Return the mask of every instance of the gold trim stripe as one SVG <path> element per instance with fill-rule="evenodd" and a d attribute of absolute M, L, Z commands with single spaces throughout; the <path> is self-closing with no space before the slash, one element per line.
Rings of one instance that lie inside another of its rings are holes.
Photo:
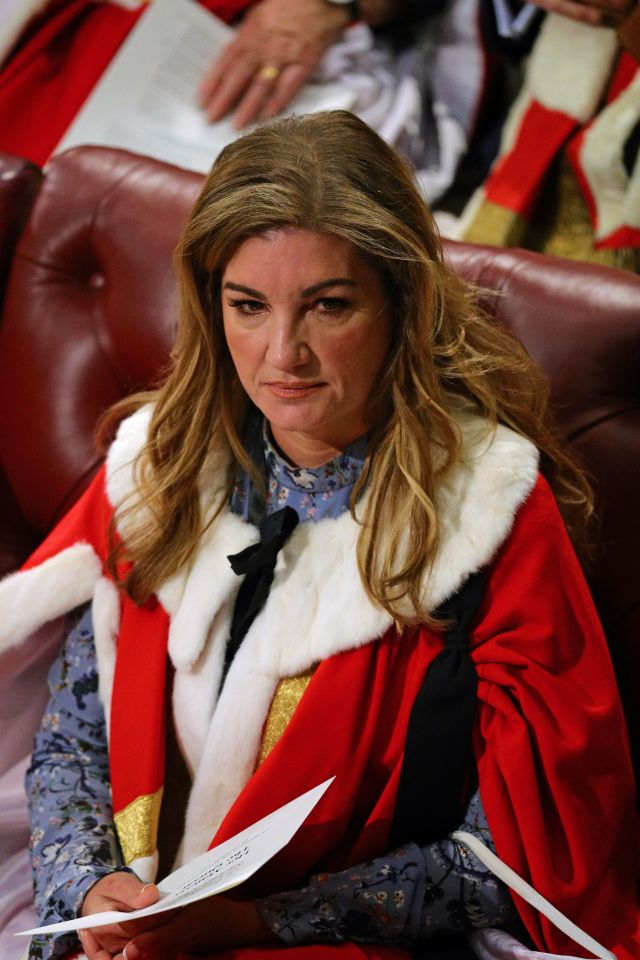
<path fill-rule="evenodd" d="M 126 807 L 114 815 L 114 820 L 124 860 L 127 865 L 137 858 L 152 856 L 157 848 L 158 828 L 163 792 L 162 786 L 158 791 L 152 794 L 139 796 Z"/>
<path fill-rule="evenodd" d="M 472 221 L 465 232 L 463 238 L 465 242 L 509 247 L 522 245 L 527 227 L 527 223 L 520 214 L 485 199 L 479 207 Z"/>
<path fill-rule="evenodd" d="M 262 741 L 258 757 L 257 767 L 263 762 L 282 736 L 310 681 L 317 668 L 317 664 L 306 671 L 294 677 L 282 679 L 278 685 L 264 727 Z"/>

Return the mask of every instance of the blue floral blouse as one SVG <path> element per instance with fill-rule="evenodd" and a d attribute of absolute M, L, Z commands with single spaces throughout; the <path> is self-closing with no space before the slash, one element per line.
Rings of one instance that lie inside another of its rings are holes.
<path fill-rule="evenodd" d="M 76 916 L 89 889 L 100 877 L 124 868 L 113 825 L 105 719 L 98 693 L 98 680 L 90 610 L 88 606 L 71 616 L 67 639 L 49 674 L 50 700 L 36 737 L 33 756 L 26 780 L 31 819 L 30 845 L 36 906 L 42 924 Z M 255 902 L 265 922 L 286 944 L 355 940 L 386 943 L 409 943 L 441 931 L 462 932 L 486 925 L 501 925 L 516 916 L 509 892 L 463 845 L 446 838 L 425 848 L 410 843 L 378 859 L 338 873 L 314 875 L 303 889 L 271 895 Z M 348 510 L 350 496 L 366 456 L 366 437 L 361 438 L 328 464 L 312 469 L 295 468 L 280 455 L 265 431 L 264 444 L 269 513 L 287 504 L 297 510 L 301 520 L 316 521 Z M 80 946 L 74 934 L 32 939 L 29 960 L 61 957 Z M 479 792 L 474 793 L 461 827 L 493 847 Z M 247 518 L 251 482 L 244 474 L 234 488 L 231 505 L 235 512 Z"/>

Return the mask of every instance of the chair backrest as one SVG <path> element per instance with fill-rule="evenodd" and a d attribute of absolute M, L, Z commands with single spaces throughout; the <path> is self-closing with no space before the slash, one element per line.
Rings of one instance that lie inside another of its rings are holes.
<path fill-rule="evenodd" d="M 0 152 L 0 311 L 3 303 L 9 270 L 17 240 L 28 216 L 42 179 L 42 173 L 36 166 L 28 161 Z M 0 535 L 0 574 L 14 567 L 17 559 L 27 546 L 35 545 L 36 539 L 29 531 L 22 517 L 3 469 L 0 459 L 0 524 L 2 531 Z"/>
<path fill-rule="evenodd" d="M 38 190 L 42 177 L 41 171 L 31 162 L 0 152 L 0 305 L 3 298 L 9 263 L 13 255 L 15 244 L 28 215 Z"/>
<path fill-rule="evenodd" d="M 54 158 L 48 165 L 31 213 L 13 254 L 0 329 L 0 457 L 12 503 L 12 521 L 3 515 L 0 495 L 0 558 L 18 563 L 36 538 L 47 531 L 75 500 L 99 464 L 91 436 L 99 414 L 114 401 L 155 381 L 163 370 L 174 335 L 177 300 L 171 261 L 173 248 L 199 190 L 203 177 L 121 151 L 84 146 Z M 599 550 L 590 580 L 618 671 L 636 749 L 640 748 L 640 582 L 635 567 L 640 531 L 640 280 L 631 274 L 524 252 L 450 243 L 445 246 L 451 263 L 461 275 L 500 294 L 486 301 L 498 318 L 512 329 L 549 375 L 554 406 L 567 442 L 578 447 L 596 483 L 601 511 Z M 16 523 L 24 535 L 16 538 Z M 13 523 L 13 540 L 6 539 Z"/>

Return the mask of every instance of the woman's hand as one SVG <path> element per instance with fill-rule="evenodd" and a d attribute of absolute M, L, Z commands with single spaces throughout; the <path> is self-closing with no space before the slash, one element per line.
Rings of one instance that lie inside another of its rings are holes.
<path fill-rule="evenodd" d="M 237 33 L 205 76 L 199 91 L 200 103 L 211 121 L 218 120 L 235 108 L 233 123 L 238 130 L 255 120 L 276 115 L 288 104 L 309 76 L 329 45 L 337 38 L 350 19 L 347 8 L 320 0 L 262 0 L 249 10 Z"/>
<path fill-rule="evenodd" d="M 277 939 L 261 918 L 253 902 L 237 901 L 220 896 L 215 896 L 195 902 L 183 908 L 158 915 L 155 928 L 134 935 L 126 944 L 126 960 L 175 960 L 181 954 L 205 954 L 236 947 L 268 943 Z M 101 955 L 95 960 L 104 960 Z"/>
<path fill-rule="evenodd" d="M 135 875 L 125 872 L 116 872 L 101 879 L 92 887 L 86 896 L 82 907 L 82 917 L 109 910 L 124 911 L 131 911 L 147 907 L 158 900 L 158 889 L 152 884 L 144 885 Z M 122 950 L 127 943 L 136 933 L 141 932 L 158 923 L 158 918 L 151 917 L 125 924 L 114 924 L 80 932 L 80 938 L 88 960 L 109 960 L 113 957 L 122 957 Z"/>
<path fill-rule="evenodd" d="M 83 931 L 79 934 L 88 960 L 122 960 L 125 947 L 127 960 L 175 960 L 180 953 L 212 952 L 231 947 L 270 942 L 277 938 L 264 923 L 253 903 L 237 901 L 219 896 L 200 900 L 186 907 L 133 921 Z M 156 885 L 145 885 L 131 873 L 119 872 L 103 878 L 91 888 L 84 901 L 81 915 L 86 916 L 107 910 L 129 911 L 148 906 L 157 901 L 158 891 Z"/>

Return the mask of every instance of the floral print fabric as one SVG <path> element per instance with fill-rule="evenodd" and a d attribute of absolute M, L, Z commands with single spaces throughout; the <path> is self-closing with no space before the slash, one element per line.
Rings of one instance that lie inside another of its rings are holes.
<path fill-rule="evenodd" d="M 357 941 L 402 944 L 408 944 L 440 932 L 464 933 L 483 926 L 499 926 L 515 917 L 515 909 L 507 889 L 466 847 L 448 838 L 422 849 L 414 844 L 405 845 L 387 855 L 336 874 L 318 874 L 301 890 L 272 895 L 256 902 L 266 924 L 286 943 Z M 493 848 L 479 792 L 475 792 L 460 829 L 474 834 Z"/>
<path fill-rule="evenodd" d="M 267 512 L 271 513 L 286 506 L 292 507 L 298 514 L 300 521 L 309 520 L 315 521 L 328 517 L 337 517 L 348 508 L 353 487 L 362 470 L 367 451 L 367 435 L 358 439 L 335 458 L 327 463 L 315 468 L 301 468 L 288 463 L 272 442 L 266 422 L 262 426 L 265 474 L 267 485 Z M 249 475 L 242 473 L 234 489 L 231 508 L 248 520 L 251 485 Z"/>
<path fill-rule="evenodd" d="M 90 608 L 86 607 L 72 619 L 65 643 L 50 672 L 49 683 L 51 697 L 35 739 L 34 750 L 26 781 L 32 827 L 29 844 L 33 874 L 36 907 L 42 925 L 76 916 L 89 889 L 102 877 L 123 867 L 114 829 L 109 780 L 109 770 L 104 711 L 98 696 L 98 683 Z M 74 933 L 52 937 L 37 937 L 32 940 L 29 957 L 33 960 L 61 957 L 80 946 Z"/>

